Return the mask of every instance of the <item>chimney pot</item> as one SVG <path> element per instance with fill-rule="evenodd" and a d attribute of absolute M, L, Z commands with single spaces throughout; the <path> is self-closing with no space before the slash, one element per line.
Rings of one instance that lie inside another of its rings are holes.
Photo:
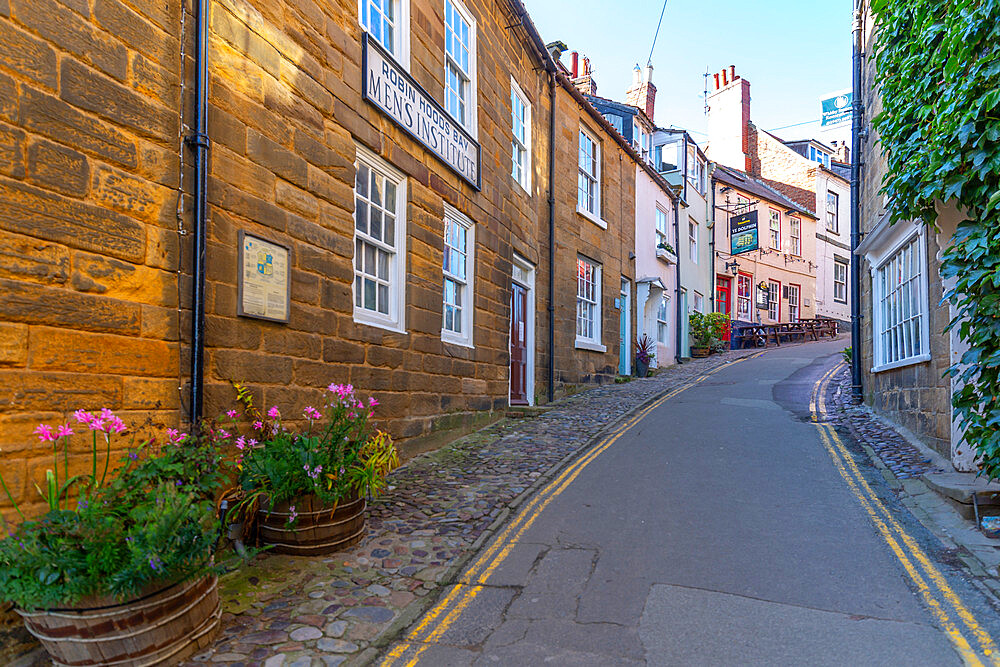
<path fill-rule="evenodd" d="M 590 61 L 589 57 L 584 56 L 584 75 L 589 75 L 591 71 Z"/>
<path fill-rule="evenodd" d="M 571 54 L 571 69 L 572 77 L 575 78 L 579 76 L 578 65 L 579 55 L 577 51 L 573 51 Z"/>
<path fill-rule="evenodd" d="M 647 64 L 645 71 L 645 83 L 652 83 L 653 66 L 651 64 Z"/>
<path fill-rule="evenodd" d="M 715 73 L 714 75 L 714 79 L 715 89 L 718 90 L 720 89 L 720 80 L 719 73 Z"/>
<path fill-rule="evenodd" d="M 735 82 L 739 77 L 736 75 L 735 70 L 735 65 L 730 65 L 730 76 L 731 80 Z"/>
<path fill-rule="evenodd" d="M 728 86 L 727 76 L 727 72 L 724 68 L 721 73 L 722 84 L 724 88 L 727 84 Z"/>

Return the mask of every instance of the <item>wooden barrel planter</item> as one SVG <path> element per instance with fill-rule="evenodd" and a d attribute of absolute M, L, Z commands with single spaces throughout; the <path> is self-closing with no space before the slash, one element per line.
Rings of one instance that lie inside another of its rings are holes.
<path fill-rule="evenodd" d="M 709 356 L 710 352 L 710 348 L 706 347 L 700 347 L 692 346 L 690 349 L 692 358 L 705 358 Z"/>
<path fill-rule="evenodd" d="M 216 575 L 175 584 L 130 602 L 118 604 L 105 600 L 88 600 L 89 606 L 32 612 L 17 610 L 29 632 L 39 640 L 56 666 L 77 667 L 104 665 L 120 667 L 147 667 L 157 665 L 174 665 L 210 644 L 218 630 L 221 612 Z"/>
<path fill-rule="evenodd" d="M 271 545 L 273 552 L 294 555 L 306 556 L 325 554 L 348 548 L 360 542 L 365 533 L 365 517 L 366 503 L 363 498 L 355 497 L 346 498 L 334 505 L 325 504 L 315 496 L 311 495 L 300 498 L 293 502 L 276 503 L 273 509 L 268 510 L 266 500 L 258 511 L 258 527 L 260 540 L 265 545 Z M 293 505 L 296 510 L 297 520 L 290 528 L 288 523 Z"/>

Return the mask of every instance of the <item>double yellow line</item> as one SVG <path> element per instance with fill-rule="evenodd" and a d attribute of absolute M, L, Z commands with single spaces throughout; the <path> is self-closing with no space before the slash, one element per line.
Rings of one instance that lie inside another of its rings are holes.
<path fill-rule="evenodd" d="M 518 542 L 547 506 L 567 488 L 586 467 L 647 415 L 668 400 L 702 382 L 715 373 L 747 359 L 759 357 L 763 351 L 718 367 L 662 396 L 628 419 L 608 436 L 588 449 L 585 454 L 544 487 L 491 542 L 489 547 L 479 555 L 454 586 L 410 631 L 404 640 L 385 656 L 380 664 L 384 667 L 389 667 L 400 662 L 408 667 L 416 665 L 422 653 L 445 633 L 482 590 L 495 570 L 509 555 Z"/>
<path fill-rule="evenodd" d="M 810 407 L 813 422 L 818 430 L 823 444 L 838 471 L 862 506 L 919 591 L 922 597 L 966 664 L 980 666 L 985 664 L 1000 665 L 1000 656 L 992 639 L 948 584 L 945 578 L 910 535 L 902 527 L 873 491 L 833 427 L 824 421 L 826 412 L 825 395 L 831 379 L 845 365 L 842 361 L 824 374 L 814 387 Z M 968 640 L 967 635 L 973 638 L 975 646 Z"/>

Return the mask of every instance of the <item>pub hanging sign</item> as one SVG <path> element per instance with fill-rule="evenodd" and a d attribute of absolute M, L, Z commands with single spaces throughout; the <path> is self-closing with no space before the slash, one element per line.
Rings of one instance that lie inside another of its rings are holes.
<path fill-rule="evenodd" d="M 362 43 L 363 97 L 430 151 L 477 190 L 481 190 L 481 149 L 479 144 L 384 49 L 365 32 Z"/>
<path fill-rule="evenodd" d="M 736 255 L 755 250 L 759 248 L 758 233 L 758 220 L 757 211 L 753 210 L 730 218 L 731 255 Z"/>

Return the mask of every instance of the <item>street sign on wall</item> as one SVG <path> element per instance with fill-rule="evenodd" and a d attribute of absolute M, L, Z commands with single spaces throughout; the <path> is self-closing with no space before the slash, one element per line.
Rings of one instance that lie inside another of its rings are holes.
<path fill-rule="evenodd" d="M 767 283 L 762 282 L 757 285 L 756 296 L 756 307 L 759 309 L 768 309 L 770 301 L 770 289 Z"/>
<path fill-rule="evenodd" d="M 852 106 L 853 98 L 853 92 L 848 91 L 826 98 L 821 101 L 822 108 L 821 125 L 825 127 L 839 124 L 851 121 Z"/>
<path fill-rule="evenodd" d="M 750 211 L 730 218 L 731 255 L 736 255 L 755 250 L 759 248 L 757 211 Z"/>

